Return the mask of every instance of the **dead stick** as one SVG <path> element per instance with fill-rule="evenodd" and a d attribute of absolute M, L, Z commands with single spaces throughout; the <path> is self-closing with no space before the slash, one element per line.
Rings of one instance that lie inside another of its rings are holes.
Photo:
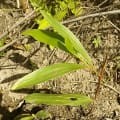
<path fill-rule="evenodd" d="M 109 85 L 102 83 L 100 84 L 110 89 L 116 93 L 120 95 L 120 92 L 113 87 Z M 98 83 L 98 81 L 89 81 L 92 83 Z"/>
<path fill-rule="evenodd" d="M 34 10 L 31 12 L 22 19 L 21 19 L 18 21 L 11 27 L 10 28 L 7 32 L 6 30 L 1 36 L 0 34 L 0 40 L 8 34 L 10 33 L 8 32 L 14 31 L 12 30 L 21 24 L 31 16 L 35 13 L 35 10 Z"/>
<path fill-rule="evenodd" d="M 82 16 L 69 20 L 63 21 L 62 23 L 64 24 L 74 22 L 88 18 L 100 16 L 106 15 L 119 14 L 120 14 L 120 10 L 111 10 L 113 11 L 102 12 L 88 15 Z"/>
<path fill-rule="evenodd" d="M 25 37 L 20 37 L 22 38 L 17 38 L 11 42 L 7 44 L 2 47 L 0 47 L 0 52 L 4 50 L 15 43 L 19 40 L 23 39 Z"/>

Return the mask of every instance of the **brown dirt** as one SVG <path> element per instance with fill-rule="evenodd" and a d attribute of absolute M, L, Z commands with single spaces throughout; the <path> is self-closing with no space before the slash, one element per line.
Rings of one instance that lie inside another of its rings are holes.
<path fill-rule="evenodd" d="M 0 120 L 13 120 L 16 115 L 33 110 L 35 108 L 46 110 L 50 112 L 52 116 L 51 120 L 120 120 L 120 96 L 114 91 L 108 87 L 101 85 L 101 90 L 99 95 L 97 99 L 94 104 L 84 108 L 80 106 L 76 107 L 64 106 L 56 106 L 38 105 L 40 106 L 25 104 L 22 106 L 21 104 L 24 97 L 27 93 L 31 93 L 35 90 L 40 91 L 44 91 L 48 93 L 78 93 L 85 94 L 93 98 L 95 93 L 95 91 L 97 84 L 93 81 L 97 81 L 97 78 L 89 72 L 82 70 L 71 73 L 64 76 L 53 81 L 48 82 L 37 85 L 29 90 L 15 93 L 10 91 L 11 86 L 16 82 L 16 80 L 38 68 L 53 63 L 63 62 L 68 55 L 62 51 L 56 50 L 52 58 L 50 60 L 49 57 L 52 51 L 45 45 L 39 43 L 30 38 L 26 38 L 22 41 L 18 41 L 17 44 L 10 47 L 5 50 L 3 55 L 0 59 Z M 111 15 L 109 16 L 100 16 L 102 17 L 91 18 L 76 22 L 67 24 L 65 25 L 68 27 L 80 38 L 80 40 L 88 51 L 97 67 L 98 68 L 102 65 L 107 54 L 107 61 L 105 69 L 104 80 L 104 84 L 110 85 L 111 87 L 116 89 L 120 94 L 120 68 L 115 67 L 120 63 L 120 39 L 119 30 L 114 27 L 113 24 L 119 28 L 120 24 L 120 15 Z M 5 10 L 0 9 L 0 35 L 4 32 L 18 20 L 26 15 L 21 10 L 17 10 L 15 1 L 10 0 L 6 1 L 6 0 L 0 6 L 2 8 L 15 8 L 17 11 Z M 119 0 L 111 0 L 107 2 L 100 6 L 103 1 L 94 0 L 94 2 L 86 1 L 81 1 L 83 5 L 84 9 L 84 15 L 85 15 L 102 11 L 107 11 L 117 9 L 119 9 Z M 12 32 L 7 37 L 8 42 L 16 38 L 21 31 L 33 25 L 33 21 L 29 19 L 29 23 L 26 22 L 20 26 L 19 26 Z M 93 40 L 97 36 L 101 36 L 101 45 L 97 48 L 94 47 Z M 23 47 L 23 43 L 28 43 L 32 46 L 32 50 L 26 51 Z M 74 58 L 69 58 L 66 62 L 79 62 Z M 23 63 L 26 59 L 26 62 L 23 66 Z M 34 66 L 30 63 L 34 63 Z"/>

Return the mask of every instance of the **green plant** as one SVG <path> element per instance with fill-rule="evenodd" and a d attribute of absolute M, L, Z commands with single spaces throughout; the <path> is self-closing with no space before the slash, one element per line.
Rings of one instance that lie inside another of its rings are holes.
<path fill-rule="evenodd" d="M 3 47 L 5 45 L 6 41 L 6 37 L 0 40 L 0 47 Z M 5 52 L 3 51 L 0 52 L 0 57 L 4 56 L 5 54 Z"/>
<path fill-rule="evenodd" d="M 100 46 L 101 42 L 101 37 L 100 36 L 96 36 L 93 40 L 92 43 L 93 43 L 95 48 L 98 48 Z"/>
<path fill-rule="evenodd" d="M 57 32 L 52 32 L 48 30 L 44 30 L 34 29 L 27 30 L 22 34 L 32 36 L 34 39 L 46 44 L 51 45 L 55 47 L 65 51 L 69 53 L 77 58 L 81 61 L 81 64 L 71 63 L 62 63 L 50 65 L 41 69 L 39 69 L 25 76 L 19 80 L 13 85 L 11 89 L 14 90 L 16 90 L 31 86 L 36 85 L 36 84 L 50 80 L 60 76 L 66 73 L 80 69 L 87 69 L 93 72 L 96 72 L 96 70 L 92 62 L 91 58 L 83 46 L 76 37 L 70 30 L 60 23 L 49 14 L 44 11 L 45 10 L 40 10 L 41 13 L 44 17 L 54 29 Z M 27 102 L 39 104 L 47 104 L 52 105 L 50 104 L 63 105 L 67 105 L 76 106 L 81 105 L 83 106 L 89 104 L 92 100 L 88 97 L 83 95 L 77 94 L 48 94 L 34 93 L 25 97 L 25 99 Z M 49 101 L 47 100 L 49 97 Z"/>
<path fill-rule="evenodd" d="M 60 21 L 66 17 L 66 15 L 70 14 L 70 13 L 76 16 L 80 15 L 82 12 L 82 10 L 80 2 L 76 0 L 54 0 L 50 1 L 46 0 L 30 0 L 31 4 L 35 9 L 38 8 L 36 9 L 41 9 L 41 8 L 45 10 L 47 12 L 51 13 L 55 19 L 58 19 L 56 20 Z M 44 29 L 48 27 L 49 27 L 50 24 L 49 24 L 47 20 L 43 18 L 44 19 L 36 19 L 37 22 L 39 26 L 39 29 Z"/>
<path fill-rule="evenodd" d="M 13 120 L 35 120 L 33 119 L 38 120 L 44 120 L 48 118 L 51 118 L 51 114 L 48 112 L 44 110 L 41 110 L 39 111 L 35 114 L 26 114 L 28 113 L 24 114 L 21 114 L 14 118 L 16 119 Z"/>

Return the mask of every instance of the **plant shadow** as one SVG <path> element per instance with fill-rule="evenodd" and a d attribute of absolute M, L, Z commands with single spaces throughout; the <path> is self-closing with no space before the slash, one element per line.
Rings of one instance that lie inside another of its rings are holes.
<path fill-rule="evenodd" d="M 22 77 L 26 75 L 27 74 L 29 73 L 19 73 L 21 74 L 17 74 L 4 79 L 4 80 L 1 81 L 1 83 L 7 83 L 13 81 Z"/>

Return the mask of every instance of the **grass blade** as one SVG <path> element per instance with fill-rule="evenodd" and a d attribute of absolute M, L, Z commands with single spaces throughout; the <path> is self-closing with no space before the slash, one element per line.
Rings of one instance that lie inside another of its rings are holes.
<path fill-rule="evenodd" d="M 91 58 L 88 54 L 86 50 L 85 50 L 83 46 L 80 42 L 76 37 L 70 30 L 60 23 L 50 15 L 48 14 L 43 10 L 41 10 L 41 13 L 44 17 L 49 23 L 60 35 L 64 37 L 67 49 L 74 55 L 84 62 L 85 63 L 91 66 L 93 66 Z"/>
<path fill-rule="evenodd" d="M 30 35 L 31 36 L 36 40 L 46 44 L 51 45 L 57 48 L 59 48 L 65 51 L 68 51 L 66 47 L 65 48 L 64 38 L 58 34 L 54 32 L 51 32 L 46 30 L 32 29 L 28 29 L 30 30 L 25 30 L 27 31 L 23 32 L 23 35 Z"/>
<path fill-rule="evenodd" d="M 60 64 L 55 64 L 45 67 L 41 69 L 39 69 L 25 76 L 19 80 L 13 85 L 12 90 L 15 90 L 27 87 L 32 86 L 36 84 L 50 80 L 62 75 L 69 72 L 74 71 L 78 69 L 81 69 L 86 67 L 87 66 L 78 64 L 70 63 L 58 63 Z"/>
<path fill-rule="evenodd" d="M 44 94 L 38 93 L 34 93 L 30 95 L 29 95 L 25 98 L 26 102 L 37 104 L 41 104 L 54 105 L 65 105 L 76 106 L 80 105 L 84 106 L 90 103 L 91 102 L 93 101 L 88 97 L 83 95 L 77 94 Z"/>

